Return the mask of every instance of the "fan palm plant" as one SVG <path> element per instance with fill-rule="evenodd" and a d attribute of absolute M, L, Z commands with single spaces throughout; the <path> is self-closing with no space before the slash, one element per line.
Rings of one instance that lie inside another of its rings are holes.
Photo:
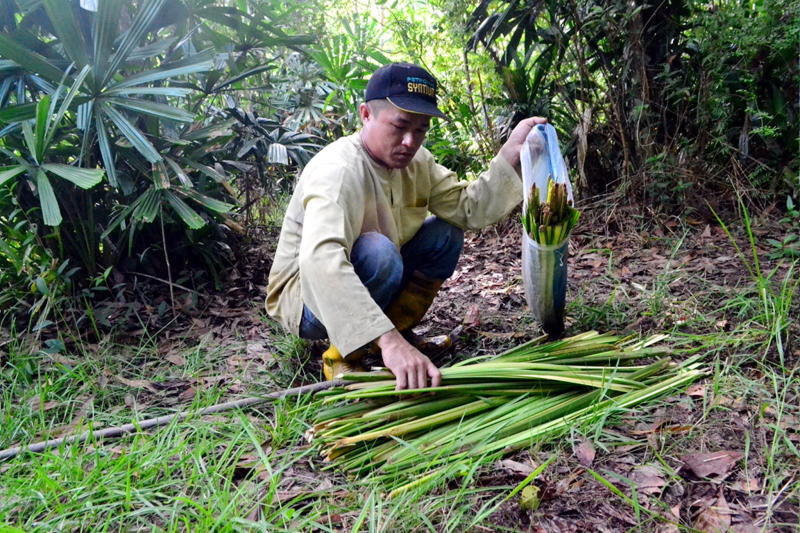
<path fill-rule="evenodd" d="M 294 46 L 311 41 L 307 36 L 290 36 L 271 23 L 263 6 L 223 5 L 211 1 L 145 0 L 133 2 L 105 0 L 96 4 L 61 0 L 18 0 L 14 17 L 0 18 L 0 145 L 8 157 L 23 158 L 30 121 L 39 124 L 48 105 L 41 105 L 62 82 L 71 87 L 69 103 L 59 117 L 58 150 L 49 150 L 44 164 L 103 169 L 108 184 L 91 197 L 72 194 L 59 203 L 68 210 L 58 213 L 57 193 L 42 178 L 39 190 L 45 224 L 69 226 L 61 233 L 73 255 L 77 255 L 90 273 L 96 268 L 98 251 L 109 255 L 100 262 L 113 265 L 124 251 L 123 241 L 134 242 L 131 231 L 163 214 L 196 230 L 217 215 L 231 210 L 230 198 L 229 173 L 220 162 L 234 159 L 223 153 L 234 134 L 223 112 L 198 115 L 202 105 L 213 105 L 219 93 L 239 87 L 245 79 L 262 74 L 272 66 L 255 51 L 270 46 Z M 22 174 L 20 163 L 3 171 L 3 181 Z M 62 167 L 44 168 L 44 177 Z M 125 230 L 111 243 L 115 230 Z M 108 246 L 99 245 L 106 238 Z"/>
<path fill-rule="evenodd" d="M 60 262 L 82 267 L 87 280 L 130 257 L 134 266 L 166 233 L 148 225 L 160 219 L 170 237 L 181 239 L 162 251 L 188 258 L 203 254 L 191 247 L 213 234 L 223 239 L 218 222 L 227 221 L 236 191 L 230 182 L 242 170 L 233 151 L 234 122 L 223 110 L 254 80 L 269 85 L 268 76 L 285 47 L 294 48 L 312 41 L 307 35 L 289 35 L 279 27 L 292 11 L 275 3 L 198 0 L 104 0 L 98 3 L 80 0 L 15 0 L 4 3 L 0 15 L 0 183 L 10 201 L 2 205 L 24 212 L 28 230 Z M 211 222 L 213 227 L 200 237 L 192 233 Z M 13 238 L 0 227 L 0 239 Z"/>

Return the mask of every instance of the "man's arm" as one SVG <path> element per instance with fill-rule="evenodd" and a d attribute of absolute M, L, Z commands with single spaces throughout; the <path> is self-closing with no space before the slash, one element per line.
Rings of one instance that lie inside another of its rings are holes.
<path fill-rule="evenodd" d="M 480 229 L 496 222 L 507 216 L 523 200 L 519 153 L 527 136 L 536 124 L 544 123 L 546 119 L 539 117 L 531 117 L 520 122 L 514 129 L 496 157 L 492 159 L 487 168 L 477 179 L 467 182 L 459 179 L 456 174 L 433 161 L 433 157 L 429 155 L 431 184 L 429 208 L 432 213 L 449 222 L 464 229 Z"/>

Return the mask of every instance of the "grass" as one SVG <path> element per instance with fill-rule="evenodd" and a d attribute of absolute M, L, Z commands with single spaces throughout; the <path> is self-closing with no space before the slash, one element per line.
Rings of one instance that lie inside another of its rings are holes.
<path fill-rule="evenodd" d="M 370 480 L 349 479 L 319 462 L 303 439 L 316 411 L 306 399 L 286 400 L 254 409 L 185 420 L 154 431 L 102 443 L 86 442 L 0 462 L 0 531 L 118 531 L 122 530 L 197 531 L 518 531 L 528 522 L 559 514 L 562 504 L 579 509 L 604 501 L 640 520 L 638 526 L 617 526 L 619 530 L 651 531 L 663 523 L 665 501 L 681 490 L 697 490 L 703 483 L 686 479 L 680 468 L 683 453 L 731 449 L 745 453 L 734 475 L 758 481 L 758 489 L 738 493 L 736 505 L 753 516 L 754 525 L 764 531 L 793 531 L 800 492 L 800 455 L 796 423 L 800 419 L 797 332 L 797 264 L 761 263 L 760 247 L 747 222 L 731 236 L 745 235 L 738 254 L 740 268 L 749 275 L 735 285 L 716 285 L 698 276 L 689 276 L 671 261 L 687 244 L 682 230 L 669 241 L 666 267 L 637 289 L 609 268 L 594 280 L 603 286 L 600 299 L 574 286 L 568 309 L 573 331 L 621 329 L 645 315 L 644 331 L 669 333 L 685 356 L 702 353 L 714 373 L 705 381 L 705 397 L 674 395 L 631 412 L 621 411 L 571 430 L 592 442 L 599 453 L 591 471 L 575 478 L 579 491 L 557 492 L 581 468 L 572 456 L 570 436 L 528 451 L 535 464 L 555 461 L 530 482 L 553 496 L 543 498 L 538 512 L 520 508 L 520 480 L 498 473 L 495 467 L 465 470 L 447 484 L 421 479 L 419 484 L 388 499 L 385 488 Z M 30 344 L 19 336 L 4 346 L 0 358 L 0 448 L 85 430 L 90 419 L 95 427 L 116 425 L 185 408 L 198 409 L 232 397 L 231 384 L 240 385 L 240 395 L 276 390 L 299 380 L 317 379 L 296 362 L 309 358 L 308 346 L 293 337 L 274 338 L 275 364 L 260 373 L 236 373 L 226 363 L 231 356 L 245 357 L 244 345 L 217 347 L 211 338 L 186 340 L 180 353 L 186 364 L 179 366 L 164 361 L 157 332 L 150 332 L 135 346 L 115 344 L 110 338 L 94 346 L 53 338 L 49 344 Z M 642 494 L 617 467 L 619 457 L 658 467 L 667 482 L 662 496 Z M 682 417 L 680 431 L 640 434 L 628 430 L 655 425 L 667 413 Z M 691 532 L 695 513 L 686 503 L 677 529 Z M 129 385 L 140 379 L 162 385 L 152 390 Z M 196 391 L 192 399 L 178 397 L 189 385 Z M 685 281 L 690 289 L 675 291 L 675 280 Z M 733 478 L 712 485 L 724 488 Z"/>
<path fill-rule="evenodd" d="M 245 412 L 232 412 L 175 422 L 158 430 L 101 443 L 89 441 L 35 454 L 24 454 L 0 464 L 0 530 L 14 526 L 26 531 L 109 531 L 151 529 L 163 531 L 337 531 L 343 528 L 356 531 L 461 531 L 486 517 L 473 509 L 501 500 L 511 487 L 473 487 L 465 484 L 438 495 L 421 490 L 411 491 L 388 503 L 381 486 L 360 483 L 317 470 L 322 466 L 310 460 L 311 450 L 302 440 L 315 412 L 308 398 L 294 398 Z M 147 339 L 142 346 L 131 348 L 109 344 L 91 352 L 58 354 L 78 362 L 74 366 L 51 362 L 46 356 L 22 345 L 12 346 L 2 376 L 2 423 L 0 429 L 0 448 L 41 440 L 62 432 L 82 432 L 90 418 L 96 427 L 116 425 L 175 411 L 179 406 L 165 407 L 165 397 L 154 398 L 144 389 L 133 389 L 115 380 L 116 375 L 166 384 L 178 378 L 199 385 L 204 377 L 217 374 L 225 363 L 223 354 L 206 344 L 188 346 L 182 353 L 187 363 L 183 368 L 166 364 Z M 217 403 L 226 391 L 215 385 L 197 393 L 188 408 L 197 409 Z M 282 348 L 293 354 L 303 345 L 287 338 Z M 287 379 L 287 364 L 275 368 L 278 380 Z M 260 390 L 264 384 L 253 383 L 252 390 Z"/>

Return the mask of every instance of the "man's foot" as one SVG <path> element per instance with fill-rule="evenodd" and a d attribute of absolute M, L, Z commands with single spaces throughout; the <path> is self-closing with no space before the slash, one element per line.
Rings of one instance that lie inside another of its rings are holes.
<path fill-rule="evenodd" d="M 332 345 L 322 354 L 323 372 L 326 380 L 332 380 L 341 374 L 367 371 L 361 362 L 365 351 L 359 350 L 353 353 L 348 357 L 344 358 L 336 347 Z"/>

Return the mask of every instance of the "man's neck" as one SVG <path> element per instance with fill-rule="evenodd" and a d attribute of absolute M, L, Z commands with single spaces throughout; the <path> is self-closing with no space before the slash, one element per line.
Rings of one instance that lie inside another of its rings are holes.
<path fill-rule="evenodd" d="M 377 163 L 381 166 L 389 170 L 392 170 L 385 163 L 373 155 L 364 139 L 363 134 L 363 130 L 359 130 L 359 133 L 358 133 L 361 144 L 368 155 L 373 161 Z"/>

